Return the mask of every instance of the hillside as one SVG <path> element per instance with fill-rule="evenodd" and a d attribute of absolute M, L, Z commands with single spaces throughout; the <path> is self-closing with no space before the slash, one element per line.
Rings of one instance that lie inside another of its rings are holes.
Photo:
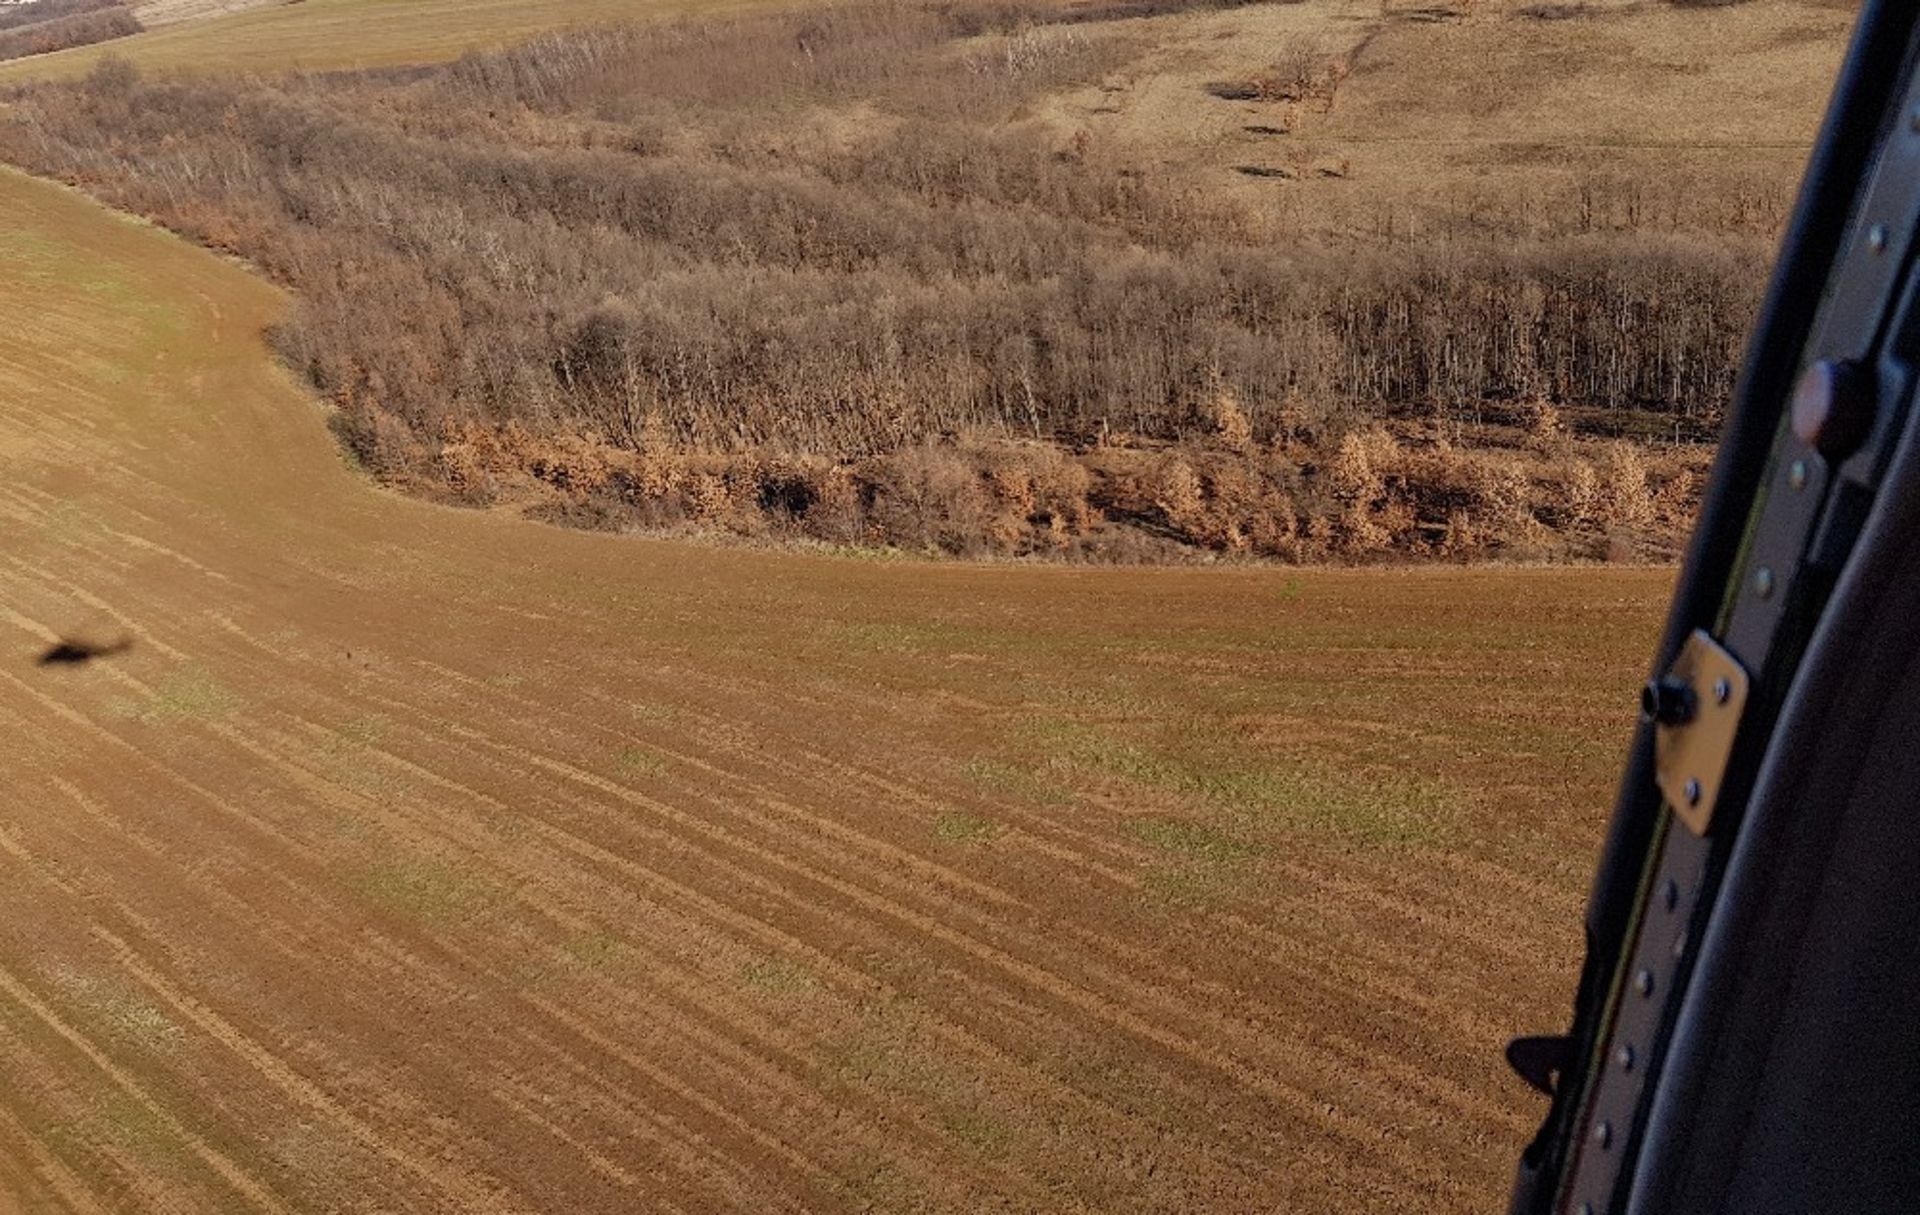
<path fill-rule="evenodd" d="M 1704 230 L 1772 233 L 1797 181 L 1857 5 L 1829 0 L 1759 0 L 1703 7 L 1630 0 L 1551 4 L 1482 0 L 1435 5 L 1314 0 L 1298 4 L 1258 5 L 1164 21 L 1144 54 L 1095 88 L 1061 98 L 1058 113 L 1157 154 L 1161 164 L 1267 200 L 1295 223 L 1311 225 L 1330 213 L 1345 227 L 1378 227 L 1383 212 L 1416 224 L 1505 223 L 1555 226 L 1585 203 L 1601 226 L 1626 225 L 1628 203 Z M 1309 82 L 1300 101 L 1223 100 L 1212 85 L 1254 83 L 1276 71 L 1296 73 L 1330 56 L 1341 64 L 1339 79 Z M 1297 176 L 1283 185 L 1234 172 L 1240 166 L 1288 168 Z"/>
<path fill-rule="evenodd" d="M 1783 0 L 1707 10 L 1650 7 L 1399 9 L 1347 3 L 1089 10 L 1055 5 L 864 5 L 567 33 L 438 68 L 251 81 L 142 79 L 131 67 L 19 93 L 0 153 L 261 264 L 303 299 L 278 341 L 289 360 L 337 406 L 341 440 L 381 479 L 444 499 L 614 530 L 667 526 L 959 553 L 1166 561 L 1205 552 L 1301 559 L 1671 556 L 1684 529 L 1845 15 Z M 431 58 L 395 21 L 360 42 Z M 240 28 L 217 18 L 172 27 L 187 39 Z M 318 31 L 327 17 L 273 12 L 279 28 Z M 1463 87 L 1469 55 L 1508 69 Z M 1656 108 L 1682 115 L 1648 135 Z"/>
<path fill-rule="evenodd" d="M 1398 0 L 1309 0 L 1291 4 L 1260 4 L 1132 22 L 1139 44 L 1095 85 L 1035 105 L 1041 117 L 1115 137 L 1170 170 L 1204 176 L 1210 188 L 1239 190 L 1308 223 L 1330 210 L 1348 224 L 1385 202 L 1445 218 L 1516 194 L 1543 215 L 1595 179 L 1672 210 L 1683 187 L 1708 194 L 1707 222 L 1772 228 L 1799 172 L 1856 5 L 1832 0 L 1758 0 L 1697 7 L 1633 0 L 1553 4 L 1481 0 L 1422 6 Z M 113 44 L 0 67 L 0 80 L 78 75 L 109 52 L 148 69 L 223 73 L 337 69 L 436 61 L 473 48 L 498 47 L 551 27 L 670 15 L 690 7 L 630 0 L 300 0 L 147 0 L 134 11 L 155 31 Z M 1302 100 L 1221 100 L 1208 89 L 1336 58 L 1345 64 L 1338 82 L 1324 81 Z M 1237 170 L 1278 167 L 1296 174 L 1284 187 Z M 731 7 L 705 0 L 697 11 L 716 14 Z"/>
<path fill-rule="evenodd" d="M 1258 103 L 1213 105 L 1202 86 L 1218 81 L 1248 80 L 1303 52 L 1349 52 L 1366 43 L 1337 89 L 1337 102 L 1283 107 L 1305 136 L 1328 141 L 1327 154 L 1353 161 L 1360 181 L 1399 178 L 1403 186 L 1437 171 L 1444 180 L 1535 179 L 1597 166 L 1651 183 L 1650 166 L 1738 169 L 1762 178 L 1795 174 L 1817 121 L 1856 5 L 1850 0 L 1745 0 L 1737 4 L 1692 6 L 1643 0 L 1589 0 L 1568 4 L 1473 0 L 1421 5 L 1405 0 L 1302 0 L 1145 22 L 1152 52 L 1085 94 L 1061 98 L 1061 107 L 1077 116 L 1096 116 L 1180 166 L 1239 159 L 1231 149 L 1264 145 L 1244 129 L 1276 108 Z M 672 15 L 696 7 L 634 0 L 298 0 L 144 0 L 133 9 L 155 30 L 131 40 L 0 68 L 0 80 L 80 74 L 109 52 L 147 68 L 221 73 L 320 70 L 431 62 L 476 47 L 497 47 L 553 27 Z M 702 0 L 697 11 L 716 14 L 739 6 Z"/>
<path fill-rule="evenodd" d="M 1495 1204 L 1538 1104 L 1498 1058 L 1504 1035 L 1562 1017 L 1585 876 L 1669 572 L 1639 569 L 1460 571 L 1109 570 L 853 561 L 588 535 L 380 494 L 339 461 L 316 408 L 258 341 L 285 301 L 242 269 L 46 184 L 0 175 L 0 306 L 20 319 L 0 361 L 0 657 L 0 1203 L 34 1210 L 877 1211 L 1321 1212 L 1482 1211 Z M 81 670 L 32 666 L 32 655 L 71 635 L 131 639 L 128 654 Z"/>
<path fill-rule="evenodd" d="M 1756 0 L 1701 7 L 1635 0 L 1548 4 L 1477 0 L 1423 6 L 1402 0 L 1306 0 L 1134 21 L 1135 51 L 1094 84 L 1035 104 L 1040 117 L 1121 140 L 1168 170 L 1204 176 L 1210 188 L 1239 190 L 1308 223 L 1331 211 L 1349 225 L 1384 203 L 1426 211 L 1440 222 L 1516 194 L 1544 218 L 1594 179 L 1667 210 L 1697 207 L 1699 223 L 1772 229 L 1800 170 L 1857 4 L 1842 0 Z M 132 39 L 0 67 L 0 80 L 80 75 L 108 53 L 153 70 L 213 73 L 334 70 L 439 60 L 476 48 L 498 47 L 550 28 L 672 15 L 694 6 L 619 0 L 299 0 L 146 0 L 133 9 L 155 30 Z M 1335 59 L 1343 64 L 1338 81 L 1322 80 L 1299 99 L 1221 99 L 1209 86 L 1237 84 Z M 1240 169 L 1279 168 L 1295 174 L 1283 188 Z M 703 15 L 740 7 L 702 0 Z M 1678 202 L 1683 188 L 1708 197 Z"/>

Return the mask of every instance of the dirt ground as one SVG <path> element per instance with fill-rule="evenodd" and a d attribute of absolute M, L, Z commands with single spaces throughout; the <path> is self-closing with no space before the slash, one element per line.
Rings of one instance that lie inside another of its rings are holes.
<path fill-rule="evenodd" d="M 59 1210 L 1363 1212 L 1492 1210 L 1539 1107 L 1498 1060 L 1507 1034 L 1560 1026 L 1576 960 L 1578 906 L 1670 572 L 1638 569 L 1128 570 L 883 562 L 572 533 L 383 494 L 343 463 L 315 405 L 272 364 L 259 337 L 283 300 L 241 269 L 52 186 L 0 176 L 0 302 L 14 319 L 0 354 L 0 1207 Z M 85 668 L 35 666 L 36 654 L 72 633 L 134 648 Z"/>

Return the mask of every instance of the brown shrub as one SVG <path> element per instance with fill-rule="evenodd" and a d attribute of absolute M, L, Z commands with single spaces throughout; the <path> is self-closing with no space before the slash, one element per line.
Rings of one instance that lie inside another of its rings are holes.
<path fill-rule="evenodd" d="M 1384 428 L 1375 426 L 1349 432 L 1341 437 L 1328 464 L 1328 482 L 1335 499 L 1347 504 L 1369 507 L 1385 496 L 1385 471 L 1398 464 L 1401 454 L 1396 441 Z"/>
<path fill-rule="evenodd" d="M 1200 526 L 1206 503 L 1203 484 L 1194 469 L 1184 460 L 1176 456 L 1170 456 L 1162 462 L 1156 470 L 1151 492 L 1153 503 L 1173 527 L 1190 532 Z"/>
<path fill-rule="evenodd" d="M 1221 383 L 1216 385 L 1211 401 L 1210 420 L 1216 440 L 1230 451 L 1245 454 L 1253 447 L 1255 438 L 1252 423 L 1242 406 L 1238 395 L 1231 385 Z"/>
<path fill-rule="evenodd" d="M 1654 501 L 1649 485 L 1646 461 L 1638 448 L 1626 442 L 1615 442 L 1606 445 L 1599 455 L 1596 471 L 1599 483 L 1596 516 L 1602 524 L 1620 527 L 1639 527 L 1650 521 L 1654 513 Z"/>
<path fill-rule="evenodd" d="M 1601 480 L 1592 463 L 1580 457 L 1570 457 L 1566 463 L 1565 478 L 1558 499 L 1571 526 L 1579 527 L 1601 522 Z"/>

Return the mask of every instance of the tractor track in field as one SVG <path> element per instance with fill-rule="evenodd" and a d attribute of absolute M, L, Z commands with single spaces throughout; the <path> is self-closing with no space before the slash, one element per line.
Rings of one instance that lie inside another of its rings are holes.
<path fill-rule="evenodd" d="M 95 1211 L 1345 1211 L 1488 1208 L 1537 1109 L 1497 1061 L 1503 1035 L 1559 1023 L 1583 880 L 1627 714 L 1592 707 L 1631 682 L 1671 574 L 1656 570 L 1113 570 L 866 562 L 573 533 L 400 499 L 353 473 L 259 339 L 284 301 L 244 271 L 56 187 L 0 173 L 0 301 L 20 320 L 0 350 L 0 1209 Z M 130 651 L 73 670 L 35 668 L 32 656 L 76 631 L 131 640 Z"/>

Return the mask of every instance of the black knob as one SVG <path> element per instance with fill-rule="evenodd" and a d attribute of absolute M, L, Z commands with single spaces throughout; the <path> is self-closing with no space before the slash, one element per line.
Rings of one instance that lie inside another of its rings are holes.
<path fill-rule="evenodd" d="M 1791 404 L 1792 427 L 1797 437 L 1832 461 L 1851 454 L 1865 441 L 1872 428 L 1876 407 L 1877 385 L 1871 371 L 1850 360 L 1821 360 L 1806 368 L 1795 388 Z"/>
<path fill-rule="evenodd" d="M 1695 694 L 1688 681 L 1672 676 L 1648 680 L 1643 690 L 1641 700 L 1641 713 L 1643 720 L 1653 723 L 1668 725 L 1682 724 L 1692 719 L 1697 708 Z"/>

